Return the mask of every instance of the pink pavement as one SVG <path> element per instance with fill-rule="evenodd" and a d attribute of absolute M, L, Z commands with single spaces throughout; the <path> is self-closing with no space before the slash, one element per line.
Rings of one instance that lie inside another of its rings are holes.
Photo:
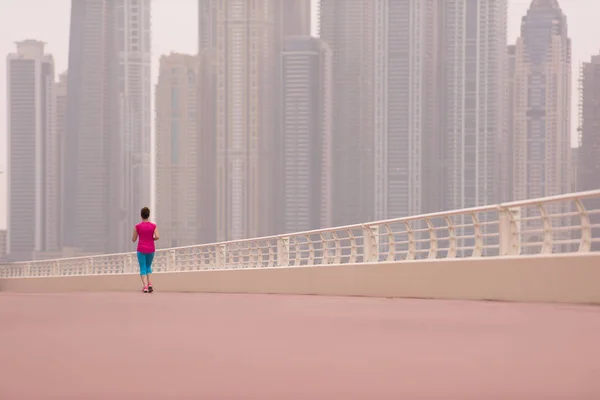
<path fill-rule="evenodd" d="M 600 399 L 600 308 L 588 306 L 548 305 L 450 301 L 261 295 L 233 295 L 166 293 L 134 293 L 22 294 L 0 293 L 0 398 L 4 400 L 33 399 L 237 399 L 278 400 L 479 399 L 553 399 Z"/>

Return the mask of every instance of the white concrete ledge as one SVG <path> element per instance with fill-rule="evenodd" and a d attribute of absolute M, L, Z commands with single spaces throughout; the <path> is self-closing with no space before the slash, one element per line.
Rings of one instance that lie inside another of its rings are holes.
<path fill-rule="evenodd" d="M 424 260 L 411 262 L 257 269 L 165 273 L 155 274 L 153 280 L 157 291 L 177 292 L 249 293 L 416 298 L 451 299 L 600 304 L 600 253 L 562 255 L 442 260 Z M 30 293 L 86 291 L 138 291 L 141 284 L 138 275 L 96 275 L 65 277 L 0 279 L 0 291 Z"/>

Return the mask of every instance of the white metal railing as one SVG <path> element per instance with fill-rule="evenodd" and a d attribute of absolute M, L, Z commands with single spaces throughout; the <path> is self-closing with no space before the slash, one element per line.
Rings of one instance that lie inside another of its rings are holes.
<path fill-rule="evenodd" d="M 600 247 L 600 190 L 537 199 L 353 225 L 267 237 L 157 250 L 153 265 L 154 272 L 180 272 L 187 271 L 361 263 L 366 262 L 386 262 L 439 258 L 512 256 L 534 254 L 545 254 L 593 251 Z M 15 263 L 0 265 L 0 278 L 134 273 L 138 270 L 136 257 L 134 252 L 127 253 Z"/>

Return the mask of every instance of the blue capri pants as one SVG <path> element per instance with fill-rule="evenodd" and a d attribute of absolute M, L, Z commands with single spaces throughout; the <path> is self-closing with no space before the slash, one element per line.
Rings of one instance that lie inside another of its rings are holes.
<path fill-rule="evenodd" d="M 140 271 L 140 275 L 147 275 L 152 273 L 152 263 L 154 256 L 154 252 L 152 253 L 145 253 L 137 252 L 138 262 L 139 260 Z"/>

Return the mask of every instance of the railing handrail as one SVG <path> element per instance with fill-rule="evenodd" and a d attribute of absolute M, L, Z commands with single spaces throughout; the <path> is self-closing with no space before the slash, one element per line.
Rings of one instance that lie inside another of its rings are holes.
<path fill-rule="evenodd" d="M 460 215 L 470 215 L 484 212 L 505 210 L 518 207 L 524 207 L 542 203 L 546 204 L 578 199 L 580 200 L 595 197 L 600 197 L 600 189 L 570 193 L 533 199 L 522 200 L 490 205 L 416 215 L 348 225 L 282 234 L 259 237 L 201 244 L 174 247 L 162 249 L 158 249 L 159 252 L 193 248 L 204 248 L 233 245 L 234 244 L 274 240 L 278 240 L 289 237 L 309 236 L 345 230 L 360 229 L 366 227 L 415 221 L 425 221 L 437 218 L 450 217 Z M 2 264 L 0 266 L 29 264 L 43 262 L 84 260 L 108 257 L 114 257 L 134 254 L 135 250 L 130 252 L 119 253 L 101 254 L 26 261 L 13 262 Z"/>

